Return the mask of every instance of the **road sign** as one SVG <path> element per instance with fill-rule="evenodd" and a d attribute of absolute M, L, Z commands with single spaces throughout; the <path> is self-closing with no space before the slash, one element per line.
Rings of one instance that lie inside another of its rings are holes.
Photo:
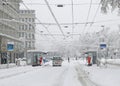
<path fill-rule="evenodd" d="M 7 50 L 9 51 L 13 51 L 14 49 L 14 42 L 8 42 L 7 45 Z"/>
<path fill-rule="evenodd" d="M 100 48 L 103 49 L 107 47 L 107 45 L 105 44 L 100 44 Z"/>

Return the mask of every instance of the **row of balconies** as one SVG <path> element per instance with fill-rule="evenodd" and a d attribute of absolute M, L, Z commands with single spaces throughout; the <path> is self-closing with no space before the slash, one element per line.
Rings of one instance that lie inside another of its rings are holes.
<path fill-rule="evenodd" d="M 1 25 L 6 26 L 10 28 L 16 30 L 20 30 L 18 28 L 20 27 L 17 25 L 20 25 L 16 23 L 12 21 L 12 22 L 8 19 L 1 19 L 0 21 Z"/>
<path fill-rule="evenodd" d="M 11 29 L 6 26 L 2 27 L 0 27 L 0 33 L 8 35 L 13 37 L 18 38 L 18 33 L 17 35 L 16 30 Z"/>
<path fill-rule="evenodd" d="M 14 19 L 17 19 L 19 17 L 19 13 L 15 10 L 8 4 L 1 4 L 0 6 L 0 10 L 4 13 L 8 14 L 10 16 Z M 1 0 L 0 3 L 3 3 Z"/>
<path fill-rule="evenodd" d="M 29 35 L 29 38 L 34 38 L 35 32 L 29 31 L 31 32 L 25 31 L 18 31 L 19 37 L 26 37 L 27 36 L 28 37 Z"/>

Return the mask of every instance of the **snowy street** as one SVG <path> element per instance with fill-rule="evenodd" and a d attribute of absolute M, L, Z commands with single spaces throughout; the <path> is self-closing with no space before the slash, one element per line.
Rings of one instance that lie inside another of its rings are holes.
<path fill-rule="evenodd" d="M 0 0 L 0 86 L 120 86 L 120 0 Z"/>
<path fill-rule="evenodd" d="M 69 64 L 65 62 L 64 62 L 62 67 L 53 67 L 49 65 L 50 66 L 46 66 L 40 67 L 42 66 L 34 67 L 25 67 L 15 68 L 7 69 L 0 70 L 1 75 L 0 76 L 0 86 L 9 86 L 7 85 L 12 86 L 68 86 L 68 85 L 72 86 L 76 85 L 74 86 L 80 86 L 80 83 L 78 82 L 76 72 L 74 68 L 75 64 L 74 63 Z M 4 70 L 4 72 L 2 71 Z"/>
<path fill-rule="evenodd" d="M 69 63 L 66 61 L 64 61 L 62 65 L 62 67 L 53 67 L 50 65 L 44 66 L 30 67 L 32 66 L 17 67 L 6 69 L 1 69 L 0 72 L 0 86 L 114 86 L 119 86 L 120 82 L 119 83 L 120 78 L 120 74 L 119 76 L 120 69 L 118 67 L 110 68 L 112 67 L 102 68 L 95 66 L 97 65 L 90 66 L 92 67 L 87 67 L 83 61 L 72 61 Z M 106 76 L 108 77 L 105 77 Z"/>

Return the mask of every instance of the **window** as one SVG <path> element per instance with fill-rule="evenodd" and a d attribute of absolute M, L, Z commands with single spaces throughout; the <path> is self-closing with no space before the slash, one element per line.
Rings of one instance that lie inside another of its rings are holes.
<path fill-rule="evenodd" d="M 22 37 L 24 37 L 24 32 L 22 32 Z"/>
<path fill-rule="evenodd" d="M 31 22 L 31 18 L 29 18 L 29 22 Z"/>
<path fill-rule="evenodd" d="M 21 32 L 19 32 L 19 37 L 21 37 Z"/>
<path fill-rule="evenodd" d="M 22 9 L 21 11 L 22 15 L 24 12 Z"/>
<path fill-rule="evenodd" d="M 19 30 L 21 30 L 21 27 L 23 26 L 19 26 Z"/>
<path fill-rule="evenodd" d="M 24 18 L 20 19 L 24 22 Z"/>
<path fill-rule="evenodd" d="M 35 38 L 33 33 L 32 35 L 32 39 L 34 39 Z"/>
<path fill-rule="evenodd" d="M 19 21 L 22 21 L 22 18 L 20 18 Z"/>
<path fill-rule="evenodd" d="M 27 25 L 25 25 L 25 29 L 27 29 Z"/>
<path fill-rule="evenodd" d="M 26 40 L 25 47 L 29 46 L 28 45 L 27 42 Z"/>
<path fill-rule="evenodd" d="M 21 29 L 24 30 L 24 26 L 23 24 Z"/>
<path fill-rule="evenodd" d="M 31 39 L 31 34 L 29 32 L 29 39 Z"/>
<path fill-rule="evenodd" d="M 32 47 L 34 48 L 34 40 L 32 43 Z"/>
<path fill-rule="evenodd" d="M 29 21 L 28 20 L 28 18 L 25 18 L 25 22 Z"/>
<path fill-rule="evenodd" d="M 33 25 L 29 24 L 29 30 L 31 30 L 32 26 Z"/>
<path fill-rule="evenodd" d="M 32 28 L 34 32 L 34 25 Z"/>
<path fill-rule="evenodd" d="M 27 46 L 26 44 L 27 48 L 31 48 L 31 42 L 29 41 L 27 41 Z"/>
<path fill-rule="evenodd" d="M 34 18 L 32 18 L 32 22 L 34 22 Z"/>
<path fill-rule="evenodd" d="M 26 9 L 25 12 L 24 10 L 25 14 L 27 13 Z"/>

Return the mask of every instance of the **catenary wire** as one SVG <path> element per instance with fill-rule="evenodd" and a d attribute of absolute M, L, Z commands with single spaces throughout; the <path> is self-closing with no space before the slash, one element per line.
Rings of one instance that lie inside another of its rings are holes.
<path fill-rule="evenodd" d="M 49 34 L 51 34 L 46 26 L 42 24 L 40 20 L 36 17 L 36 19 L 37 19 L 39 23 L 41 23 L 42 26 L 46 29 Z M 26 8 L 26 9 L 30 10 L 29 9 L 23 1 L 22 3 Z M 50 35 L 53 37 L 54 40 L 56 38 L 52 35 Z"/>
<path fill-rule="evenodd" d="M 90 4 L 87 16 L 85 26 L 84 24 L 83 34 L 85 32 L 86 28 L 86 27 L 88 23 L 87 24 L 89 17 L 90 13 L 92 4 L 92 0 L 90 2 Z"/>
<path fill-rule="evenodd" d="M 73 4 L 73 0 L 71 0 L 72 12 L 72 35 L 74 32 L 74 9 Z M 73 39 L 73 34 L 72 37 Z"/>
<path fill-rule="evenodd" d="M 65 37 L 64 33 L 59 23 L 52 10 L 47 0 L 45 0 L 46 3 L 48 8 L 52 15 L 59 28 L 64 37 Z"/>

